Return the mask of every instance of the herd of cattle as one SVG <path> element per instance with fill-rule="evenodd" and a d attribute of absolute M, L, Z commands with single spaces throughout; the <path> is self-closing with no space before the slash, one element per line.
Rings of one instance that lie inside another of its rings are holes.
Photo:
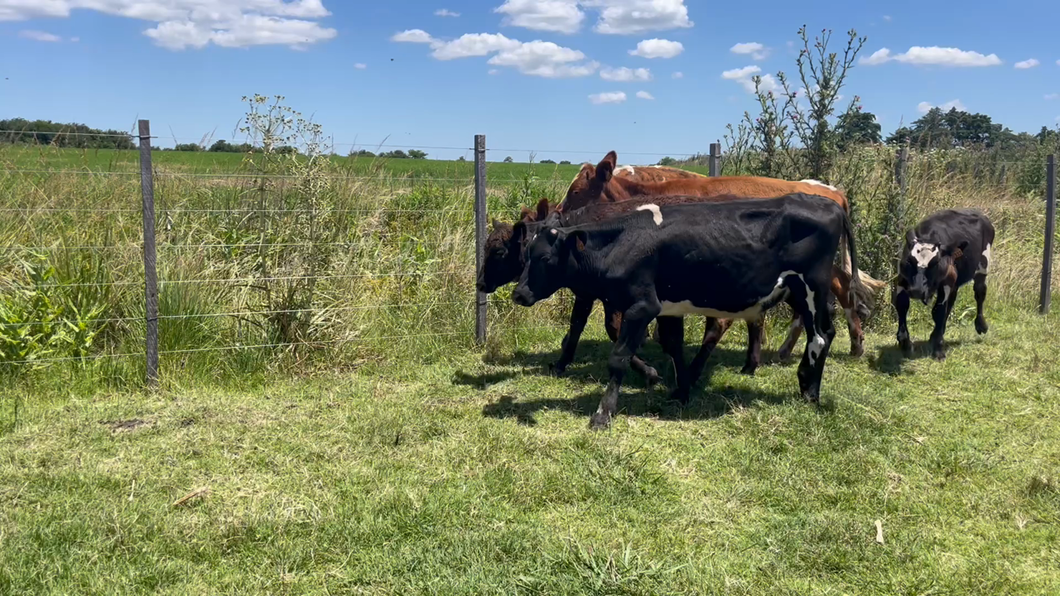
<path fill-rule="evenodd" d="M 595 167 L 586 162 L 559 205 L 551 205 L 543 198 L 534 209 L 523 208 L 520 220 L 511 225 L 494 220 L 476 285 L 486 294 L 517 280 L 513 301 L 527 308 L 567 287 L 575 297 L 570 323 L 554 373 L 562 374 L 573 359 L 578 341 L 596 300 L 604 303 L 606 331 L 614 344 L 609 360 L 609 384 L 590 427 L 607 427 L 616 411 L 620 386 L 627 368 L 633 367 L 653 384 L 661 379 L 657 371 L 636 355 L 651 321 L 657 320 L 655 337 L 674 364 L 676 386 L 672 397 L 686 404 L 710 354 L 735 319 L 745 320 L 749 336 L 744 374 L 753 374 L 759 364 L 765 311 L 784 301 L 795 313 L 789 335 L 779 351 L 780 359 L 787 361 L 804 327 L 807 333 L 806 346 L 797 374 L 803 398 L 817 403 L 824 366 L 834 336 L 832 295 L 844 309 L 854 358 L 864 352 L 861 320 L 870 314 L 874 295 L 888 284 L 859 271 L 847 197 L 837 188 L 810 179 L 797 182 L 761 177 L 709 177 L 667 166 L 619 167 L 613 150 Z M 927 302 L 935 295 L 931 348 L 936 359 L 944 359 L 943 334 L 959 288 L 973 280 L 977 311 L 975 327 L 979 335 L 988 332 L 983 310 L 994 229 L 987 217 L 976 209 L 940 210 L 907 232 L 891 300 L 898 313 L 898 343 L 906 356 L 913 352 L 906 319 L 911 300 Z M 683 355 L 685 314 L 706 316 L 706 329 L 700 349 L 687 367 Z"/>

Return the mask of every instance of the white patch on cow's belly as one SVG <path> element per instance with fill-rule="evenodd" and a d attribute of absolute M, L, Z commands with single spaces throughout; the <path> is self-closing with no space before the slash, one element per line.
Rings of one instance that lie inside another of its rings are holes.
<path fill-rule="evenodd" d="M 625 165 L 616 169 L 616 173 L 623 172 L 628 172 L 632 177 L 635 173 L 635 168 L 631 165 Z"/>
<path fill-rule="evenodd" d="M 654 222 L 657 226 L 662 225 L 663 219 L 659 206 L 654 204 L 647 204 L 636 207 L 636 211 L 650 211 L 652 214 Z"/>
<path fill-rule="evenodd" d="M 784 279 L 791 275 L 797 275 L 801 280 L 803 276 L 792 271 L 785 271 L 779 277 L 776 285 L 769 295 L 762 298 L 750 307 L 738 312 L 728 312 L 711 308 L 697 307 L 689 300 L 678 302 L 661 301 L 662 309 L 658 316 L 676 316 L 699 315 L 716 318 L 751 320 L 757 320 L 763 312 L 763 305 L 768 302 L 772 302 L 778 299 L 781 293 L 787 291 L 783 286 Z"/>
<path fill-rule="evenodd" d="M 983 252 L 979 267 L 976 271 L 976 274 L 981 274 L 986 275 L 989 271 L 990 262 L 992 257 L 992 253 L 991 244 L 986 244 L 985 248 Z"/>
<path fill-rule="evenodd" d="M 831 185 L 829 185 L 820 181 L 811 179 L 805 179 L 800 182 L 804 183 L 823 187 L 833 191 L 839 192 L 837 188 Z"/>

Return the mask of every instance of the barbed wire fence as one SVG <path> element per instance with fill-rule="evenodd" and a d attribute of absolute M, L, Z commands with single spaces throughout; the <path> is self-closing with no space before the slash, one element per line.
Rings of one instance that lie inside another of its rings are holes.
<path fill-rule="evenodd" d="M 203 354 L 231 355 L 278 349 L 288 351 L 370 344 L 389 350 L 428 341 L 459 341 L 480 346 L 488 340 L 490 325 L 507 328 L 521 313 L 502 295 L 488 296 L 475 290 L 491 216 L 536 202 L 535 193 L 561 194 L 569 180 L 539 187 L 516 177 L 487 177 L 487 151 L 495 158 L 534 150 L 487 149 L 485 135 L 476 135 L 472 147 L 444 147 L 468 152 L 471 170 L 399 176 L 350 170 L 321 175 L 316 181 L 330 188 L 326 200 L 307 187 L 307 177 L 298 173 L 189 172 L 155 167 L 149 121 L 140 121 L 138 170 L 104 171 L 75 167 L 9 167 L 2 172 L 30 183 L 18 188 L 28 195 L 0 206 L 0 254 L 10 255 L 0 266 L 0 294 L 21 293 L 28 307 L 18 312 L 0 305 L 0 328 L 6 332 L 0 363 L 12 367 L 142 358 L 147 385 L 158 383 L 160 364 Z M 1055 210 L 1055 157 L 1042 166 L 1049 181 L 1040 310 L 1049 311 Z M 719 177 L 727 167 L 719 143 L 710 143 L 705 174 Z M 523 316 L 531 325 L 550 330 L 566 329 L 566 310 L 553 317 Z M 904 194 L 908 185 L 908 150 L 898 152 L 894 181 Z M 1000 173 L 988 174 L 1003 182 L 1010 173 L 1002 163 Z M 665 154 L 625 153 L 638 158 Z M 62 346 L 48 344 L 62 333 Z"/>

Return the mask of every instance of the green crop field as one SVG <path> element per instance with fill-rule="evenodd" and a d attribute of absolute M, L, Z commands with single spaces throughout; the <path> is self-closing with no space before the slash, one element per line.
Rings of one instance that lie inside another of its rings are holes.
<path fill-rule="evenodd" d="M 139 177 L 136 152 L 0 148 L 0 410 L 0 594 L 1057 594 L 1060 581 L 1060 319 L 1036 314 L 1045 213 L 1036 179 L 1038 162 L 1000 179 L 966 151 L 955 168 L 935 154 L 913 156 L 907 196 L 895 191 L 891 150 L 846 154 L 836 176 L 853 198 L 859 257 L 870 274 L 887 280 L 903 227 L 940 207 L 975 206 L 987 212 L 997 229 L 987 305 L 990 334 L 976 336 L 971 288 L 962 288 L 947 332 L 949 358 L 936 363 L 922 344 L 932 328 L 926 307 L 914 305 L 910 322 L 918 353 L 907 361 L 895 352 L 895 320 L 885 295 L 877 297 L 862 359 L 852 359 L 842 323 L 825 370 L 820 408 L 798 398 L 795 367 L 771 362 L 789 321 L 782 307 L 768 322 L 763 366 L 753 378 L 739 375 L 747 335 L 740 324 L 723 340 L 687 409 L 667 400 L 670 365 L 652 340 L 642 353 L 668 379 L 651 390 L 631 372 L 611 430 L 591 433 L 587 421 L 603 392 L 609 347 L 597 308 L 567 378 L 551 378 L 546 367 L 557 358 L 571 303 L 567 292 L 528 310 L 514 305 L 506 287 L 490 298 L 488 343 L 474 345 L 474 231 L 469 162 L 330 160 L 246 164 L 235 154 L 155 152 L 161 365 L 159 389 L 143 390 L 145 326 Z M 540 197 L 560 198 L 578 166 L 489 163 L 489 216 L 508 221 Z M 689 316 L 687 338 L 698 338 L 703 322 Z"/>

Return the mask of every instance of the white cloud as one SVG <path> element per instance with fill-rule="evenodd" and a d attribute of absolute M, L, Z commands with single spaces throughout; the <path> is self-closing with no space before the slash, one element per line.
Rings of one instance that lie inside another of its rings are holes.
<path fill-rule="evenodd" d="M 638 43 L 636 49 L 628 51 L 630 55 L 651 59 L 660 58 L 666 59 L 675 57 L 683 52 L 684 46 L 679 42 L 662 39 L 647 39 Z"/>
<path fill-rule="evenodd" d="M 1018 62 L 1014 64 L 1014 68 L 1019 69 L 1028 69 L 1036 67 L 1040 65 L 1039 60 L 1032 58 L 1027 60 Z"/>
<path fill-rule="evenodd" d="M 1060 99 L 1060 93 L 1049 93 L 1051 94 L 1046 94 L 1044 97 L 1045 100 L 1051 100 Z"/>
<path fill-rule="evenodd" d="M 602 93 L 589 95 L 589 99 L 591 103 L 598 105 L 612 103 L 621 103 L 626 101 L 627 97 L 624 92 L 606 92 Z"/>
<path fill-rule="evenodd" d="M 519 41 L 510 39 L 500 34 L 477 33 L 479 34 L 465 34 L 454 40 L 446 42 L 432 39 L 430 43 L 434 50 L 431 55 L 438 60 L 447 60 L 478 56 L 485 56 L 495 52 L 514 49 L 522 45 Z"/>
<path fill-rule="evenodd" d="M 730 48 L 730 52 L 740 55 L 751 55 L 754 60 L 762 60 L 768 57 L 770 50 L 760 43 L 756 42 L 751 42 L 747 43 L 738 43 Z"/>
<path fill-rule="evenodd" d="M 354 63 L 354 68 L 358 70 L 362 70 L 367 69 L 367 65 L 363 63 Z"/>
<path fill-rule="evenodd" d="M 503 50 L 488 61 L 490 65 L 514 67 L 523 74 L 548 78 L 571 78 L 588 76 L 594 73 L 600 65 L 596 62 L 580 62 L 586 58 L 582 52 L 560 46 L 554 43 L 536 40 L 525 43 L 516 42 L 517 46 Z"/>
<path fill-rule="evenodd" d="M 878 65 L 889 61 L 893 61 L 922 66 L 973 67 L 997 66 L 1003 63 L 996 54 L 984 55 L 978 52 L 962 50 L 958 48 L 941 47 L 935 46 L 927 47 L 913 46 L 907 52 L 899 54 L 892 54 L 888 48 L 883 48 L 866 57 L 862 58 L 859 63 L 865 65 Z"/>
<path fill-rule="evenodd" d="M 438 60 L 448 60 L 496 54 L 487 61 L 489 65 L 512 67 L 527 75 L 549 78 L 568 78 L 589 76 L 596 72 L 600 65 L 594 61 L 585 61 L 585 54 L 577 50 L 560 46 L 552 42 L 541 41 L 523 42 L 499 34 L 481 33 L 465 34 L 454 40 L 442 41 L 421 30 L 416 29 L 403 32 L 392 37 L 391 41 L 429 44 L 432 49 L 431 56 Z"/>
<path fill-rule="evenodd" d="M 70 40 L 71 43 L 78 43 L 80 40 L 80 38 L 78 37 L 71 37 Z"/>
<path fill-rule="evenodd" d="M 885 15 L 882 17 L 885 22 L 890 22 L 892 21 L 892 17 L 889 15 Z"/>
<path fill-rule="evenodd" d="M 18 33 L 18 37 L 41 42 L 56 43 L 63 41 L 61 37 L 50 33 L 34 30 L 23 30 Z"/>
<path fill-rule="evenodd" d="M 1057 65 L 1060 66 L 1060 60 L 1059 58 L 1056 62 Z"/>
<path fill-rule="evenodd" d="M 968 111 L 965 105 L 958 99 L 954 99 L 938 106 L 943 112 L 947 112 L 951 109 L 954 108 L 960 111 Z M 917 109 L 920 114 L 925 114 L 935 107 L 927 101 L 918 103 Z"/>
<path fill-rule="evenodd" d="M 434 39 L 426 32 L 420 29 L 411 29 L 395 34 L 389 39 L 394 42 L 411 43 L 433 43 Z"/>
<path fill-rule="evenodd" d="M 490 69 L 487 74 L 492 75 L 496 75 L 500 73 L 501 72 L 497 69 Z"/>
<path fill-rule="evenodd" d="M 605 80 L 619 82 L 646 81 L 652 80 L 652 76 L 650 70 L 646 68 L 631 69 L 627 67 L 619 68 L 605 68 L 600 71 L 600 77 Z"/>
<path fill-rule="evenodd" d="M 639 91 L 635 94 L 637 98 L 647 100 L 655 100 L 654 96 L 650 93 L 646 91 Z"/>
<path fill-rule="evenodd" d="M 890 50 L 886 48 L 883 48 L 866 57 L 862 57 L 859 61 L 860 64 L 869 66 L 881 64 L 888 61 L 892 58 Z"/>
<path fill-rule="evenodd" d="M 155 25 L 142 32 L 166 49 L 202 48 L 210 44 L 225 47 L 249 47 L 259 45 L 284 45 L 303 50 L 307 45 L 333 39 L 338 34 L 335 29 L 324 27 L 317 21 L 332 14 L 323 6 L 322 0 L 298 0 L 291 2 L 279 0 L 0 0 L 0 21 L 19 21 L 34 18 L 68 18 L 73 10 L 92 10 L 105 14 L 149 22 Z"/>
<path fill-rule="evenodd" d="M 742 85 L 747 92 L 751 93 L 755 93 L 755 84 L 753 78 L 761 72 L 761 68 L 755 65 L 752 65 L 741 68 L 724 71 L 721 75 L 723 79 L 735 81 Z M 759 90 L 763 92 L 775 91 L 778 87 L 776 80 L 772 75 L 767 73 L 761 76 L 759 84 Z"/>
<path fill-rule="evenodd" d="M 571 34 L 577 32 L 580 28 L 585 16 L 584 12 L 579 8 L 577 0 L 506 0 L 502 6 L 495 8 L 495 12 L 507 15 L 502 24 L 534 30 L 555 32 Z"/>
<path fill-rule="evenodd" d="M 435 16 L 442 17 L 451 17 L 455 18 L 460 16 L 460 13 L 451 11 L 447 9 L 443 8 L 435 11 Z"/>
<path fill-rule="evenodd" d="M 694 23 L 688 17 L 688 10 L 683 0 L 580 0 L 583 6 L 601 9 L 600 17 L 594 29 L 599 34 L 637 34 L 641 33 L 693 27 Z"/>
<path fill-rule="evenodd" d="M 672 76 L 673 79 L 681 79 L 684 77 L 683 72 L 678 71 L 673 73 Z"/>

